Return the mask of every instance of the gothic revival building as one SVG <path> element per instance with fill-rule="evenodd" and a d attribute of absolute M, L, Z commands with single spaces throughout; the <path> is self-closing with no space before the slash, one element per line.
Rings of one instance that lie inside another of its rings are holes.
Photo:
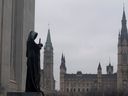
<path fill-rule="evenodd" d="M 113 73 L 113 67 L 110 62 L 109 64 L 106 68 L 107 74 L 102 74 L 102 68 L 100 62 L 97 69 L 97 74 L 84 74 L 80 71 L 79 71 L 75 74 L 71 74 L 67 73 L 67 69 L 65 63 L 65 57 L 62 55 L 61 63 L 60 68 L 60 92 L 61 96 L 84 96 L 88 94 L 88 95 L 95 96 L 97 93 L 97 96 L 114 96 L 114 94 L 118 93 L 119 95 L 120 96 L 126 96 L 128 89 L 128 36 L 127 27 L 126 23 L 127 23 L 126 17 L 124 9 L 123 8 L 122 25 L 121 32 L 119 33 L 118 44 L 118 58 L 117 73 Z"/>
<path fill-rule="evenodd" d="M 53 72 L 53 48 L 51 40 L 50 31 L 50 29 L 48 29 L 47 39 L 44 47 L 44 55 L 43 70 L 41 72 L 41 77 L 42 75 L 41 80 L 41 85 L 42 89 L 44 92 L 46 96 L 54 96 L 55 92 L 55 82 Z"/>
<path fill-rule="evenodd" d="M 118 42 L 118 59 L 117 72 L 115 73 L 113 73 L 113 67 L 109 61 L 109 63 L 106 67 L 106 74 L 103 74 L 102 71 L 102 67 L 100 63 L 99 64 L 97 68 L 97 73 L 95 74 L 84 74 L 80 71 L 74 74 L 71 74 L 67 73 L 66 62 L 65 57 L 62 53 L 60 69 L 60 90 L 59 95 L 62 96 L 117 96 L 117 92 L 118 94 L 118 96 L 127 96 L 128 88 L 128 36 L 127 27 L 126 23 L 127 23 L 126 17 L 124 9 L 123 8 L 122 25 L 121 32 L 119 33 Z M 43 69 L 41 72 L 41 86 L 46 96 L 55 96 L 56 93 L 55 88 L 55 82 L 53 74 L 53 48 L 50 35 L 50 29 L 48 29 L 47 39 L 44 48 L 44 56 Z"/>
<path fill-rule="evenodd" d="M 122 92 L 128 90 L 128 37 L 127 26 L 126 22 L 127 23 L 126 17 L 124 9 L 123 10 L 122 25 L 121 32 L 119 33 L 118 42 L 118 63 L 117 78 L 117 87 L 119 92 Z"/>
<path fill-rule="evenodd" d="M 97 93 L 99 94 L 110 94 L 114 93 L 117 87 L 116 84 L 117 86 L 117 74 L 115 73 L 113 73 L 113 65 L 112 67 L 111 63 L 107 66 L 106 71 L 107 69 L 107 74 L 102 74 L 102 68 L 100 62 L 97 69 L 97 74 L 83 74 L 81 73 L 83 72 L 79 71 L 75 74 L 70 74 L 66 72 L 65 57 L 62 55 L 61 63 L 60 68 L 60 91 L 62 96 L 84 96 L 88 94 L 89 95 L 95 96 L 93 95 Z M 110 90 L 109 93 L 108 92 L 108 90 Z"/>

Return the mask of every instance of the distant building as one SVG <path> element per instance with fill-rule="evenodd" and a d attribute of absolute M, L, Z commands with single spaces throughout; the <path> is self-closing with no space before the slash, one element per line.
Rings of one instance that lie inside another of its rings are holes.
<path fill-rule="evenodd" d="M 53 72 L 53 48 L 51 40 L 50 31 L 50 29 L 48 29 L 47 39 L 44 47 L 44 55 L 43 70 L 41 72 L 41 77 L 42 75 L 41 80 L 41 87 L 43 91 L 45 94 L 45 96 L 55 96 L 56 91 L 55 90 L 55 82 Z"/>
<path fill-rule="evenodd" d="M 107 74 L 102 74 L 102 68 L 100 62 L 97 69 L 97 74 L 84 74 L 80 71 L 79 71 L 75 74 L 71 74 L 67 73 L 67 69 L 65 63 L 65 58 L 62 54 L 60 69 L 60 96 L 96 96 L 115 96 L 115 95 L 118 91 L 119 96 L 127 96 L 128 86 L 128 33 L 127 29 L 125 12 L 123 9 L 122 26 L 120 34 L 119 32 L 118 45 L 118 64 L 117 69 L 118 67 L 117 73 L 113 73 L 113 67 L 110 62 L 109 64 L 106 68 Z"/>
<path fill-rule="evenodd" d="M 103 94 L 103 92 L 107 94 L 109 89 L 109 93 L 115 92 L 115 91 L 117 87 L 117 74 L 115 73 L 113 73 L 113 67 L 110 63 L 108 67 L 107 65 L 107 74 L 102 74 L 102 70 L 100 62 L 97 69 L 97 74 L 84 74 L 80 71 L 79 71 L 75 74 L 69 74 L 66 72 L 65 59 L 63 55 L 62 56 L 60 70 L 60 91 L 63 95 L 61 96 L 86 96 L 84 95 L 90 94 L 92 95 L 97 93 L 98 92 L 102 94 Z"/>
<path fill-rule="evenodd" d="M 79 71 L 75 74 L 71 74 L 67 73 L 67 70 L 65 60 L 65 56 L 62 54 L 60 69 L 60 90 L 59 92 L 55 91 L 55 82 L 53 72 L 53 48 L 50 35 L 50 29 L 48 29 L 48 33 L 46 42 L 44 48 L 44 58 L 43 69 L 41 72 L 41 87 L 44 92 L 46 96 L 56 96 L 57 94 L 60 96 L 117 96 L 118 93 L 118 96 L 127 96 L 128 92 L 128 34 L 126 22 L 126 17 L 124 9 L 123 8 L 122 25 L 121 32 L 119 33 L 118 42 L 118 58 L 117 73 L 113 73 L 113 67 L 109 61 L 109 63 L 106 67 L 106 73 L 108 74 L 102 74 L 102 68 L 100 62 L 97 68 L 97 73 L 95 74 L 84 74 L 80 71 Z"/>

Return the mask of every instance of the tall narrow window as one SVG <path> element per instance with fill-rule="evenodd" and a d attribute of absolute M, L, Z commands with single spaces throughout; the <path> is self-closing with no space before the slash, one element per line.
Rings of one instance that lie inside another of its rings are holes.
<path fill-rule="evenodd" d="M 78 92 L 80 92 L 80 88 L 78 88 Z"/>
<path fill-rule="evenodd" d="M 76 91 L 74 87 L 74 93 Z"/>
<path fill-rule="evenodd" d="M 88 89 L 87 87 L 87 91 L 88 93 Z"/>
<path fill-rule="evenodd" d="M 67 92 L 69 92 L 69 88 L 67 88 Z"/>
<path fill-rule="evenodd" d="M 84 92 L 85 90 L 83 87 L 82 91 Z"/>

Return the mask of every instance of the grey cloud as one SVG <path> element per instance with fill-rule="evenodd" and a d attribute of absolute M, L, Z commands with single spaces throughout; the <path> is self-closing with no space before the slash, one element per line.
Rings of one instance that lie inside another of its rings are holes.
<path fill-rule="evenodd" d="M 97 67 L 100 60 L 103 68 L 103 72 L 104 74 L 106 70 L 105 68 L 106 66 L 109 62 L 109 57 L 111 57 L 111 61 L 114 66 L 116 73 L 117 59 L 117 48 L 118 32 L 121 27 L 122 9 L 123 1 L 121 0 L 36 0 L 36 9 L 35 26 L 35 30 L 40 33 L 39 34 L 42 39 L 42 42 L 45 43 L 46 39 L 47 31 L 48 27 L 48 23 L 50 23 L 51 33 L 52 40 L 54 48 L 54 68 L 57 70 L 54 70 L 55 74 L 55 78 L 57 81 L 57 89 L 59 86 L 59 70 L 61 54 L 62 52 L 65 54 L 66 58 L 67 71 L 71 73 L 74 72 L 76 73 L 77 70 L 81 70 L 84 73 L 96 73 L 97 71 Z M 128 17 L 128 2 L 125 2 L 127 19 Z M 41 53 L 43 59 L 43 49 Z"/>

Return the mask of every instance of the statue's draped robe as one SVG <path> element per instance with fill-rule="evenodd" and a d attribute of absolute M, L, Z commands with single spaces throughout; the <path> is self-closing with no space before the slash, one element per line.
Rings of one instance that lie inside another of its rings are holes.
<path fill-rule="evenodd" d="M 36 44 L 35 41 L 34 41 L 37 36 L 37 33 L 35 32 L 30 32 L 27 43 L 27 50 L 26 54 L 27 58 L 27 70 L 26 85 L 26 92 L 39 92 L 40 90 L 40 49 L 39 44 Z"/>

